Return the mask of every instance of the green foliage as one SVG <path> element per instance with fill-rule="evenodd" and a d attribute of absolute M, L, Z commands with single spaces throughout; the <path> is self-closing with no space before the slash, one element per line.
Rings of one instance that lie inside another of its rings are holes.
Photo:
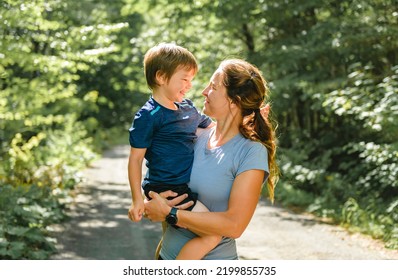
<path fill-rule="evenodd" d="M 145 102 L 149 94 L 144 78 L 142 64 L 144 53 L 155 44 L 165 41 L 181 44 L 193 52 L 198 59 L 200 70 L 194 81 L 191 97 L 200 109 L 203 103 L 200 93 L 221 60 L 230 57 L 244 58 L 255 64 L 262 70 L 271 90 L 272 117 L 278 121 L 279 150 L 278 155 L 282 176 L 276 191 L 276 202 L 308 210 L 384 240 L 389 248 L 398 248 L 398 190 L 397 186 L 398 164 L 398 17 L 395 0 L 326 1 L 322 0 L 282 1 L 274 0 L 236 1 L 118 0 L 79 1 L 39 0 L 33 1 L 8 0 L 0 2 L 0 190 L 6 189 L 0 199 L 25 198 L 31 224 L 21 221 L 1 227 L 2 258 L 46 258 L 41 246 L 51 252 L 51 247 L 42 240 L 39 246 L 34 241 L 46 222 L 40 222 L 40 215 L 57 211 L 48 203 L 56 192 L 69 190 L 80 180 L 78 171 L 90 162 L 101 148 L 118 140 L 121 131 L 125 131 L 125 143 L 134 112 Z M 29 188 L 45 191 L 40 204 Z M 31 244 L 36 244 L 32 254 L 26 254 Z M 17 217 L 21 210 L 9 210 Z"/>
<path fill-rule="evenodd" d="M 398 210 L 397 207 L 398 201 L 396 200 L 388 209 L 384 209 L 379 204 L 377 208 L 375 205 L 360 205 L 354 198 L 350 198 L 344 205 L 342 211 L 342 221 L 350 230 L 368 234 L 375 238 L 383 239 L 386 243 L 386 248 L 398 249 L 397 234 L 398 230 L 397 223 Z"/>
<path fill-rule="evenodd" d="M 95 88 L 84 86 L 80 79 L 95 76 L 95 69 L 106 64 L 108 55 L 119 50 L 116 44 L 118 32 L 127 27 L 127 23 L 99 22 L 97 16 L 102 10 L 96 8 L 97 4 L 77 1 L 40 0 L 28 2 L 21 0 L 7 0 L 0 3 L 0 108 L 0 199 L 9 201 L 9 204 L 2 205 L 1 230 L 1 258 L 20 259 L 18 258 L 35 259 L 47 258 L 54 248 L 47 235 L 47 225 L 60 219 L 60 198 L 57 193 L 66 193 L 80 181 L 79 171 L 88 165 L 96 156 L 102 141 L 97 135 L 104 138 L 104 134 L 98 133 L 101 127 L 96 117 L 101 105 L 108 100 Z"/>
<path fill-rule="evenodd" d="M 372 142 L 367 143 L 361 142 L 360 143 L 350 144 L 345 147 L 346 152 L 355 157 L 357 162 L 361 162 L 360 166 L 356 165 L 348 166 L 342 162 L 341 167 L 342 170 L 347 170 L 347 180 L 354 182 L 363 190 L 363 195 L 369 192 L 376 196 L 381 196 L 387 200 L 391 194 L 398 193 L 398 181 L 396 180 L 398 177 L 398 157 L 397 146 L 387 145 L 389 144 L 379 145 Z M 373 189 L 376 185 L 377 189 Z"/>
<path fill-rule="evenodd" d="M 351 117 L 365 128 L 375 131 L 380 131 L 383 129 L 384 133 L 380 136 L 385 138 L 384 141 L 392 141 L 398 137 L 398 125 L 396 121 L 398 114 L 398 65 L 394 66 L 381 77 L 373 75 L 374 67 L 371 66 L 361 67 L 357 64 L 351 67 L 353 71 L 348 76 L 347 84 L 344 88 L 335 90 L 327 95 L 327 99 L 323 102 L 323 106 L 331 108 L 338 116 Z"/>
<path fill-rule="evenodd" d="M 8 185 L 1 185 L 0 190 L 0 259 L 47 259 L 51 253 L 55 252 L 55 241 L 49 237 L 49 226 L 54 223 L 59 222 L 64 218 L 62 207 L 59 201 L 68 195 L 60 189 L 54 190 L 47 188 L 37 187 L 34 185 L 23 187 L 15 187 Z"/>

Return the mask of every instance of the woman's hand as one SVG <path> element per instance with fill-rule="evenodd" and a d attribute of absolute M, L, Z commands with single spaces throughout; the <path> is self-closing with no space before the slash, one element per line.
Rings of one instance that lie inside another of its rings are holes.
<path fill-rule="evenodd" d="M 154 222 L 164 221 L 166 216 L 170 213 L 171 207 L 175 207 L 179 209 L 183 210 L 189 207 L 193 204 L 193 201 L 190 201 L 181 205 L 177 206 L 176 205 L 183 201 L 187 197 L 187 193 L 176 197 L 177 194 L 171 191 L 163 192 L 159 194 L 155 192 L 151 191 L 148 195 L 153 199 L 149 201 L 145 201 L 145 212 L 144 216 L 148 218 Z M 175 197 L 172 199 L 168 200 L 167 197 Z"/>
<path fill-rule="evenodd" d="M 268 118 L 269 113 L 270 109 L 270 105 L 269 104 L 265 104 L 264 106 L 260 108 L 260 112 L 263 118 L 266 119 Z"/>

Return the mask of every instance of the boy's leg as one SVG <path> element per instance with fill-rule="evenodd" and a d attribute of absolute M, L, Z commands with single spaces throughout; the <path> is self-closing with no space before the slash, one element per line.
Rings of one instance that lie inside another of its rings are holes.
<path fill-rule="evenodd" d="M 187 242 L 183 247 L 177 256 L 175 260 L 199 260 L 206 256 L 210 251 L 218 245 L 221 240 L 221 236 L 211 235 L 206 236 L 202 236 L 194 238 Z"/>
<path fill-rule="evenodd" d="M 200 260 L 209 252 L 221 241 L 222 236 L 210 235 L 203 235 L 205 236 L 200 236 L 192 239 L 185 244 L 177 256 L 176 260 Z M 194 212 L 210 212 L 205 205 L 199 201 L 197 201 L 195 207 L 191 210 Z"/>
<path fill-rule="evenodd" d="M 197 201 L 194 207 L 191 211 L 196 212 L 209 212 L 209 209 L 202 203 L 198 200 Z"/>

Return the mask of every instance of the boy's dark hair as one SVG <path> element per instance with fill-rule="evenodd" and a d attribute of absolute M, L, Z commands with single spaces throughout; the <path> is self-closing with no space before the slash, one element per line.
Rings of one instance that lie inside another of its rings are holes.
<path fill-rule="evenodd" d="M 178 68 L 183 68 L 189 70 L 195 70 L 195 75 L 198 70 L 198 66 L 196 60 L 194 56 L 191 52 L 184 48 L 175 44 L 171 43 L 161 43 L 148 50 L 144 58 L 144 71 L 148 87 L 152 90 L 160 85 L 156 81 L 156 76 L 159 70 L 159 74 L 164 75 L 167 81 L 169 81 L 171 77 Z"/>

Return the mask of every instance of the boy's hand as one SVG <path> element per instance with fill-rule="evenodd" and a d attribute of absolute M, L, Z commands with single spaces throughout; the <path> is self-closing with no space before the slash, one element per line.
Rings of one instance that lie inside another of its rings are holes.
<path fill-rule="evenodd" d="M 132 203 L 128 212 L 128 216 L 130 220 L 134 222 L 138 222 L 141 221 L 145 210 L 145 208 L 143 200 L 140 200 L 142 201 Z"/>

